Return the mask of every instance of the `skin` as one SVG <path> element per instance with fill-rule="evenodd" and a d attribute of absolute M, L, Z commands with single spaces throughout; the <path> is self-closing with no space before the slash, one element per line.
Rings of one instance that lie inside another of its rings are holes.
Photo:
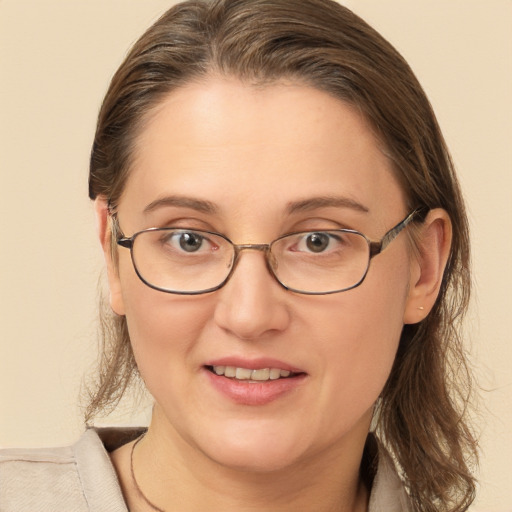
<path fill-rule="evenodd" d="M 366 510 L 369 492 L 359 480 L 359 467 L 374 405 L 390 373 L 403 324 L 418 322 L 427 315 L 436 298 L 450 242 L 450 222 L 443 210 L 431 211 L 420 233 L 419 251 L 413 251 L 404 232 L 372 262 L 367 277 L 361 286 L 343 293 L 321 296 L 300 295 L 283 289 L 268 272 L 261 252 L 244 251 L 232 279 L 217 292 L 196 296 L 169 295 L 149 288 L 136 277 L 128 250 L 120 248 L 118 268 L 111 262 L 105 199 L 96 200 L 100 236 L 107 260 L 112 308 L 127 319 L 135 357 L 142 376 L 156 403 L 150 429 L 135 451 L 134 462 L 137 481 L 151 501 L 166 510 L 200 511 L 207 502 L 210 510 L 286 510 L 345 511 Z M 212 77 L 173 92 L 153 113 L 139 137 L 133 167 L 117 209 L 120 226 L 127 237 L 144 228 L 171 224 L 221 232 L 237 243 L 267 243 L 288 231 L 353 227 L 376 241 L 407 214 L 404 195 L 369 126 L 356 110 L 321 91 L 302 85 L 282 82 L 259 88 L 231 79 Z M 205 362 L 228 355 L 245 358 L 272 357 L 302 370 L 307 375 L 295 390 L 259 407 L 238 404 L 216 391 L 205 377 Z M 147 510 L 134 487 L 129 470 L 131 445 L 125 445 L 111 455 L 129 505 L 132 510 Z M 143 213 L 148 204 L 171 195 L 213 202 L 216 212 L 205 212 L 191 206 L 163 205 Z M 340 197 L 363 206 L 314 204 L 312 198 Z M 309 207 L 289 212 L 290 203 L 309 200 Z"/>

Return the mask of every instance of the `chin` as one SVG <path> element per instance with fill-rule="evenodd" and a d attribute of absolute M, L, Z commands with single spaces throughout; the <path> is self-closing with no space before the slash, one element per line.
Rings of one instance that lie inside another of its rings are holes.
<path fill-rule="evenodd" d="M 226 450 L 221 453 L 206 454 L 216 463 L 227 468 L 240 472 L 261 474 L 274 473 L 288 468 L 297 462 L 297 458 L 293 456 L 290 452 L 284 454 L 282 449 L 278 448 L 274 450 L 266 449 L 262 451 L 261 447 L 258 449 L 243 449 L 231 451 L 228 454 Z"/>
<path fill-rule="evenodd" d="M 206 440 L 204 447 L 199 446 L 205 455 L 215 462 L 225 467 L 238 471 L 260 473 L 276 472 L 292 465 L 298 461 L 305 450 L 301 448 L 299 440 L 290 435 L 276 434 L 276 429 L 271 433 L 262 429 L 257 432 L 241 429 L 237 432 L 233 428 L 225 430 L 221 435 Z"/>

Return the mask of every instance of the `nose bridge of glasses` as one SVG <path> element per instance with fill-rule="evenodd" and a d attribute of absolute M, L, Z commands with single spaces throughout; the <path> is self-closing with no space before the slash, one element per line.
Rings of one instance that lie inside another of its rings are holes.
<path fill-rule="evenodd" d="M 248 250 L 250 249 L 259 251 L 264 252 L 268 252 L 270 245 L 268 244 L 240 244 L 238 245 L 234 244 L 235 249 L 237 253 L 241 252 L 243 250 Z"/>
<path fill-rule="evenodd" d="M 265 258 L 268 264 L 271 262 L 269 262 L 270 248 L 270 244 L 233 244 L 235 251 L 235 258 L 237 261 L 241 252 L 245 250 L 255 250 L 264 253 Z"/>
<path fill-rule="evenodd" d="M 277 263 L 274 256 L 271 251 L 271 244 L 233 244 L 235 252 L 235 266 L 238 262 L 239 256 L 242 251 L 247 250 L 255 250 L 263 253 L 265 257 L 266 263 L 269 271 L 274 275 L 274 271 L 277 267 Z"/>

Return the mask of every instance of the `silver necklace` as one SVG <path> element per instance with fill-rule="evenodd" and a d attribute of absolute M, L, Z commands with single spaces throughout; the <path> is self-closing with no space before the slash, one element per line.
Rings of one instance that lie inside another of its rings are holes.
<path fill-rule="evenodd" d="M 147 498 L 139 486 L 135 477 L 133 461 L 134 451 L 137 444 L 144 438 L 145 434 L 142 434 L 135 442 L 132 446 L 130 458 L 130 468 L 132 480 L 135 487 L 139 495 L 147 505 L 157 512 L 165 512 L 165 510 L 158 507 Z"/>

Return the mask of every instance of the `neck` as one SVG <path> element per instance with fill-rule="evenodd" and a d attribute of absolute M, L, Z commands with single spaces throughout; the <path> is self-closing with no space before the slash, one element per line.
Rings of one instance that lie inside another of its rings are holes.
<path fill-rule="evenodd" d="M 369 492 L 360 478 L 360 466 L 366 435 L 350 439 L 335 446 L 295 462 L 285 467 L 267 470 L 229 467 L 219 463 L 178 436 L 176 432 L 164 427 L 155 417 L 146 435 L 137 446 L 133 458 L 135 476 L 139 487 L 149 500 L 164 511 L 179 510 L 185 512 L 205 509 L 203 504 L 208 503 L 211 510 L 246 512 L 258 510 L 271 510 L 277 512 L 284 512 L 300 510 L 314 510 L 318 512 L 361 512 L 367 510 Z"/>

